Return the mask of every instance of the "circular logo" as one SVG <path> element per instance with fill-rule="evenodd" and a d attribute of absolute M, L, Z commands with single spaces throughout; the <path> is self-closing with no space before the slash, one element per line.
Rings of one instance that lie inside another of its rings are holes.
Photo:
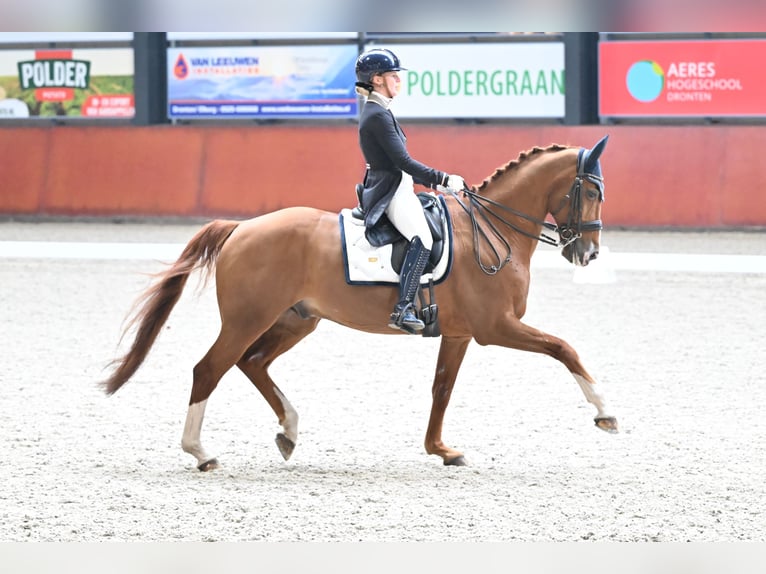
<path fill-rule="evenodd" d="M 651 61 L 640 61 L 633 64 L 628 71 L 626 78 L 626 82 L 629 93 L 636 99 L 642 102 L 650 102 L 656 99 L 661 93 L 664 86 L 664 72 L 658 63 Z"/>

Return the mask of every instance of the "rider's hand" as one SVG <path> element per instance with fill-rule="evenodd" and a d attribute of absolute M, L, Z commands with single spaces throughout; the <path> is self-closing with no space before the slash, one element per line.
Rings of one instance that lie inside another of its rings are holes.
<path fill-rule="evenodd" d="M 461 176 L 457 175 L 449 175 L 446 188 L 453 192 L 460 192 L 465 188 L 465 184 L 464 180 Z"/>

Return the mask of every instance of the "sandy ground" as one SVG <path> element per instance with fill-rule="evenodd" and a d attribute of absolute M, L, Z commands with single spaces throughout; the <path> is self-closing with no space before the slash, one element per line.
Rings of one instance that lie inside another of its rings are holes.
<path fill-rule="evenodd" d="M 299 443 L 290 462 L 283 461 L 272 439 L 279 428 L 270 408 L 237 370 L 227 374 L 210 400 L 202 433 L 203 443 L 225 466 L 213 473 L 200 473 L 180 445 L 191 382 L 191 369 L 211 344 L 219 326 L 212 287 L 196 296 L 192 280 L 144 366 L 122 390 L 108 398 L 96 386 L 110 360 L 118 355 L 121 324 L 133 301 L 162 264 L 150 261 L 0 259 L 0 372 L 4 423 L 0 427 L 4 459 L 0 469 L 0 541 L 406 541 L 410 542 L 533 541 L 766 541 L 766 395 L 764 339 L 766 275 L 620 271 L 614 284 L 574 284 L 571 270 L 545 269 L 534 271 L 526 322 L 569 340 L 601 383 L 621 423 L 621 434 L 611 436 L 594 428 L 593 411 L 564 367 L 548 357 L 472 344 L 462 367 L 445 422 L 444 441 L 463 451 L 472 466 L 451 469 L 423 452 L 438 339 L 363 335 L 326 322 L 272 367 L 272 375 L 301 415 Z M 0 240 L 186 242 L 200 225 L 0 222 Z M 613 251 L 766 254 L 763 233 L 644 233 L 607 230 L 602 241 Z"/>

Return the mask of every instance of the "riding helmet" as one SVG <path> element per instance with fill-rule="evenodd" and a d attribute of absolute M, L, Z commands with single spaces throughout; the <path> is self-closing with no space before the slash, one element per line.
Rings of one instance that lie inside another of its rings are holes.
<path fill-rule="evenodd" d="M 371 80 L 374 75 L 382 74 L 386 72 L 406 70 L 406 68 L 401 67 L 399 59 L 393 52 L 387 49 L 379 48 L 373 48 L 362 53 L 357 59 L 355 69 L 357 80 L 357 85 L 367 86 L 371 85 Z"/>

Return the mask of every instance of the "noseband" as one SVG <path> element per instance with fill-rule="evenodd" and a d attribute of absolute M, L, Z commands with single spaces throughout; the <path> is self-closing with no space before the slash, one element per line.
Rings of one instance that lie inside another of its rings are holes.
<path fill-rule="evenodd" d="M 468 206 L 455 193 L 451 193 L 469 216 L 472 224 L 475 257 L 481 269 L 488 275 L 494 275 L 511 260 L 511 246 L 489 216 L 497 220 L 506 226 L 525 236 L 555 247 L 564 247 L 581 237 L 584 232 L 600 231 L 603 227 L 601 220 L 582 221 L 582 203 L 581 198 L 584 181 L 589 181 L 597 187 L 600 201 L 604 201 L 604 181 L 602 176 L 592 173 L 586 172 L 582 161 L 585 149 L 581 148 L 578 153 L 577 174 L 568 194 L 563 197 L 559 206 L 551 215 L 555 216 L 566 204 L 568 199 L 569 207 L 567 222 L 561 226 L 535 218 L 483 196 L 466 187 L 462 191 L 463 195 L 468 198 Z M 558 234 L 558 239 L 545 234 L 533 235 L 498 214 L 492 207 L 496 207 L 542 227 L 547 230 Z M 494 237 L 503 244 L 507 256 L 501 257 L 487 233 L 478 223 L 477 217 L 481 217 Z M 487 266 L 481 260 L 481 240 L 488 245 L 498 264 Z"/>

